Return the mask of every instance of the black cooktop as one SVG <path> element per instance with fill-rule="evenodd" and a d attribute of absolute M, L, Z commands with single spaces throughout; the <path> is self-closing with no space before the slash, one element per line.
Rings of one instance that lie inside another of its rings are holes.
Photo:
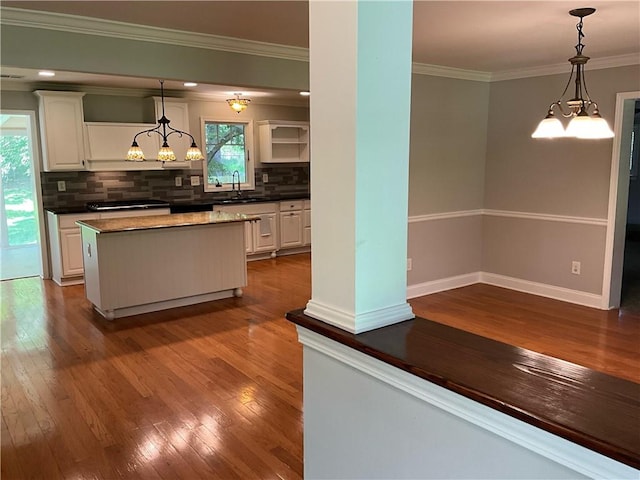
<path fill-rule="evenodd" d="M 104 201 L 99 201 L 89 202 L 86 204 L 86 208 L 91 211 L 119 210 L 138 209 L 161 208 L 167 208 L 170 206 L 169 202 L 151 199 L 138 199 L 136 200 L 126 200 Z"/>

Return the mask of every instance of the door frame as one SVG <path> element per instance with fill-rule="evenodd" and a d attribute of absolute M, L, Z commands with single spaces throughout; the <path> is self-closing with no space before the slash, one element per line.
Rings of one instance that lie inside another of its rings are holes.
<path fill-rule="evenodd" d="M 0 109 L 0 114 L 13 115 L 24 115 L 29 117 L 29 124 L 31 139 L 31 157 L 34 175 L 35 199 L 35 206 L 37 210 L 38 220 L 38 228 L 41 258 L 41 276 L 46 279 L 51 278 L 49 264 L 49 260 L 48 237 L 46 229 L 46 223 L 45 212 L 43 207 L 41 181 L 40 174 L 41 170 L 39 133 L 35 111 L 28 110 Z"/>
<path fill-rule="evenodd" d="M 629 171 L 627 163 L 620 161 L 623 154 L 627 159 L 630 152 L 630 141 L 634 120 L 635 103 L 640 97 L 640 91 L 616 93 L 616 101 L 614 131 L 615 135 L 613 143 L 608 208 L 602 295 L 602 309 L 614 309 L 619 307 L 621 294 L 627 214 L 628 207 Z"/>

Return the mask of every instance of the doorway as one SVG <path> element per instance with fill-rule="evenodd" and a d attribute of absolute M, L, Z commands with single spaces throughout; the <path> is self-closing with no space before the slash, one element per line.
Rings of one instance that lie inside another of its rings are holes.
<path fill-rule="evenodd" d="M 634 180 L 633 148 L 637 146 L 635 127 L 636 107 L 640 98 L 640 91 L 632 92 L 617 93 L 616 100 L 615 136 L 613 147 L 610 182 L 608 215 L 605 254 L 605 263 L 603 283 L 602 308 L 607 309 L 619 308 L 621 304 L 624 263 L 627 257 L 627 271 L 634 263 L 632 257 L 633 252 L 628 252 L 625 256 L 625 249 L 627 234 L 628 212 L 628 207 L 631 184 Z M 632 279 L 631 274 L 627 274 L 625 292 L 626 298 L 637 296 L 637 292 L 628 292 Z M 636 172 L 638 167 L 636 162 Z"/>
<path fill-rule="evenodd" d="M 16 113 L 0 112 L 0 280 L 5 280 L 35 276 L 43 276 L 41 238 L 40 232 L 42 224 L 38 206 L 37 174 L 39 170 L 36 166 L 34 131 L 35 120 L 33 112 Z"/>
<path fill-rule="evenodd" d="M 633 128 L 631 132 L 631 151 L 629 163 L 629 183 L 626 228 L 620 308 L 640 314 L 640 176 L 640 100 L 636 100 L 635 107 Z"/>

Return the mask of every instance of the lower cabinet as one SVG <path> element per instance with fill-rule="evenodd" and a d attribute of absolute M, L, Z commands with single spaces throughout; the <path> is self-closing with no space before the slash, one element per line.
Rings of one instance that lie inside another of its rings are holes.
<path fill-rule="evenodd" d="M 245 227 L 245 247 L 249 260 L 266 258 L 267 254 L 271 256 L 308 252 L 311 244 L 311 205 L 310 200 L 291 200 L 274 203 L 261 203 L 214 206 L 215 210 L 232 213 L 239 213 L 251 215 L 257 215 L 261 218 L 255 222 L 246 222 Z"/>
<path fill-rule="evenodd" d="M 111 218 L 154 215 L 169 214 L 169 209 L 156 209 L 120 212 L 110 212 L 100 213 L 96 212 L 75 214 L 55 214 L 47 211 L 47 220 L 52 278 L 57 284 L 63 286 L 83 283 L 84 270 L 83 261 L 82 243 L 80 229 L 75 222 L 79 220 L 87 220 L 103 218 Z"/>
<path fill-rule="evenodd" d="M 311 200 L 304 200 L 303 208 L 304 206 L 303 215 L 303 246 L 311 246 Z"/>
<path fill-rule="evenodd" d="M 280 244 L 281 248 L 286 248 L 301 247 L 303 244 L 303 222 L 301 206 L 301 200 L 300 202 L 286 202 L 286 205 L 281 205 L 280 218 L 280 236 L 281 240 Z M 289 210 L 294 207 L 294 203 L 296 207 L 300 204 L 300 208 L 298 208 Z"/>
<path fill-rule="evenodd" d="M 249 204 L 229 205 L 213 208 L 216 210 L 233 213 L 240 213 L 250 215 L 257 215 L 261 218 L 255 222 L 249 222 L 245 223 L 245 248 L 247 255 L 263 254 L 268 253 L 274 257 L 278 248 L 277 203 L 259 203 L 257 204 Z"/>

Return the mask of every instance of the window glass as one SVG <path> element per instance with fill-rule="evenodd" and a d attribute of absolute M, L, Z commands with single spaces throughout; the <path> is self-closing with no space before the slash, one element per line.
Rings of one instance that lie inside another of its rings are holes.
<path fill-rule="evenodd" d="M 204 175 L 206 180 L 205 187 L 206 191 L 219 191 L 230 190 L 233 183 L 239 182 L 244 189 L 253 189 L 253 169 L 250 163 L 249 152 L 250 124 L 241 122 L 228 122 L 204 120 L 205 152 Z"/>

